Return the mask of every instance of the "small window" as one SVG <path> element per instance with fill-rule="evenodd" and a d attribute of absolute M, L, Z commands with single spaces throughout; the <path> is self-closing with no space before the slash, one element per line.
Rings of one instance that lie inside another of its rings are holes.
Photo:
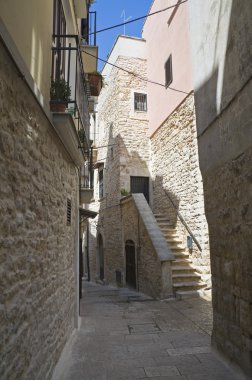
<path fill-rule="evenodd" d="M 99 173 L 99 198 L 103 198 L 103 170 L 100 170 Z"/>
<path fill-rule="evenodd" d="M 171 54 L 165 64 L 165 84 L 166 88 L 171 84 L 173 80 L 172 69 L 172 56 Z"/>
<path fill-rule="evenodd" d="M 137 111 L 142 111 L 146 112 L 147 110 L 147 95 L 142 93 L 134 93 L 134 110 Z"/>
<path fill-rule="evenodd" d="M 71 225 L 71 200 L 69 199 L 67 199 L 67 224 L 68 226 Z"/>

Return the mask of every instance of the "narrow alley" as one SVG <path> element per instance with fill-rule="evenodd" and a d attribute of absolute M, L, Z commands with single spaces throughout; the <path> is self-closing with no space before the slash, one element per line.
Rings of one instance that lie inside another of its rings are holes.
<path fill-rule="evenodd" d="M 211 380 L 233 380 L 240 378 L 229 370 L 215 355 L 210 346 L 210 338 L 212 322 L 211 300 L 201 298 L 179 301 L 158 301 L 142 294 L 127 289 L 84 282 L 84 294 L 81 304 L 81 327 L 74 334 L 65 348 L 53 376 L 52 380 L 121 380 L 136 379 L 163 380 L 170 379 Z"/>

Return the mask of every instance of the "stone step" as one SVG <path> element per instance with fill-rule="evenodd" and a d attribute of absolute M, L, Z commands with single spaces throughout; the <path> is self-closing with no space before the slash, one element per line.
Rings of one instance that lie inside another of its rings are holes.
<path fill-rule="evenodd" d="M 186 274 L 195 273 L 197 274 L 196 270 L 192 267 L 191 267 L 188 265 L 182 266 L 184 265 L 178 265 L 177 267 L 176 263 L 176 259 L 174 262 L 174 265 L 172 265 L 172 273 L 175 274 L 183 273 Z"/>
<path fill-rule="evenodd" d="M 168 217 L 164 214 L 154 213 L 155 218 L 166 218 Z"/>
<path fill-rule="evenodd" d="M 180 265 L 184 266 L 188 265 L 189 268 L 189 266 L 192 262 L 192 260 L 190 259 L 183 258 L 179 258 L 172 262 L 172 267 L 173 269 L 173 265 L 180 266 Z"/>
<path fill-rule="evenodd" d="M 168 243 L 169 246 L 172 251 L 177 252 L 186 252 L 185 249 L 185 247 L 176 245 L 177 244 Z"/>
<path fill-rule="evenodd" d="M 193 290 L 189 291 L 176 291 L 175 295 L 177 299 L 181 300 L 183 299 L 194 298 L 198 298 L 202 296 L 203 295 L 203 291 L 201 290 Z"/>
<path fill-rule="evenodd" d="M 175 251 L 172 249 L 171 249 L 173 254 L 175 257 L 176 258 L 183 258 L 187 259 L 189 258 L 189 254 L 187 252 L 181 251 Z"/>
<path fill-rule="evenodd" d="M 156 219 L 158 225 L 161 226 L 171 226 L 169 227 L 174 228 L 173 225 L 173 223 L 169 222 L 171 221 L 165 220 Z"/>
<path fill-rule="evenodd" d="M 168 243 L 180 245 L 182 244 L 182 240 L 180 240 L 174 237 L 170 236 L 166 237 L 166 240 Z"/>
<path fill-rule="evenodd" d="M 174 291 L 185 291 L 198 290 L 203 288 L 206 287 L 206 284 L 202 282 L 198 281 L 183 281 L 181 282 L 173 283 L 173 287 Z"/>
<path fill-rule="evenodd" d="M 177 283 L 188 282 L 196 282 L 200 280 L 201 280 L 201 276 L 194 273 L 188 274 L 181 273 L 179 274 L 172 274 L 173 284 Z"/>
<path fill-rule="evenodd" d="M 170 235 L 174 236 L 175 235 L 177 237 L 176 229 L 163 227 L 161 225 L 160 229 L 163 234 L 167 236 L 172 236 Z"/>

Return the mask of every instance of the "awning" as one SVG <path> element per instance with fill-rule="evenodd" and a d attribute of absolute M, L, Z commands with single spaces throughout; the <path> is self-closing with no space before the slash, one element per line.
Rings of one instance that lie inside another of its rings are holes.
<path fill-rule="evenodd" d="M 83 217 L 88 218 L 92 218 L 92 219 L 96 217 L 98 213 L 84 208 L 79 207 L 81 208 L 79 208 L 80 216 Z"/>

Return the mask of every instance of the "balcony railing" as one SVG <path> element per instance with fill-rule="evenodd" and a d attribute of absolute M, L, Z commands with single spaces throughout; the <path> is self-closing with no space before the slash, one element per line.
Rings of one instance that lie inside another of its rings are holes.
<path fill-rule="evenodd" d="M 72 114 L 75 125 L 79 136 L 80 144 L 79 148 L 82 149 L 83 153 L 88 161 L 90 148 L 89 135 L 89 116 L 88 105 L 87 88 L 79 45 L 79 37 L 76 35 L 69 35 L 53 35 L 54 45 L 52 48 L 52 82 L 56 88 L 53 100 L 50 102 L 56 104 L 62 103 L 62 96 L 60 88 L 57 93 L 57 83 L 64 83 L 66 89 L 70 89 L 70 93 L 63 101 L 66 105 L 66 111 Z"/>

